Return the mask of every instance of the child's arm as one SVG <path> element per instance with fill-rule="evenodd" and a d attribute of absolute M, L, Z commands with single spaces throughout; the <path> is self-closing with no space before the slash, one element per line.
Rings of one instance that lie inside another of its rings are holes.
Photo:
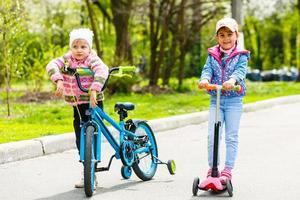
<path fill-rule="evenodd" d="M 103 87 L 105 82 L 108 77 L 109 70 L 108 68 L 98 56 L 94 56 L 91 60 L 90 63 L 91 69 L 94 73 L 94 80 L 91 86 L 91 90 L 96 90 L 94 91 L 100 92 L 102 88 Z"/>
<path fill-rule="evenodd" d="M 90 103 L 91 101 L 92 107 L 95 107 L 97 103 L 96 93 L 101 91 L 107 78 L 108 78 L 109 69 L 108 68 L 98 56 L 93 56 L 91 59 L 90 63 L 91 69 L 94 73 L 94 80 L 91 86 Z"/>
<path fill-rule="evenodd" d="M 210 57 L 209 55 L 204 66 L 202 70 L 201 76 L 200 78 L 200 82 L 205 79 L 209 82 L 210 82 L 213 72 L 213 71 L 210 64 Z"/>
<path fill-rule="evenodd" d="M 55 83 L 59 80 L 63 80 L 63 76 L 61 75 L 60 70 L 64 65 L 64 60 L 61 56 L 60 58 L 52 59 L 54 60 L 50 61 L 46 67 L 47 74 L 48 74 L 52 82 Z"/>
<path fill-rule="evenodd" d="M 239 60 L 237 64 L 233 73 L 232 74 L 232 75 L 228 78 L 233 79 L 238 83 L 244 80 L 246 76 L 248 63 L 249 55 L 245 54 L 244 54 L 242 55 L 241 55 Z"/>
<path fill-rule="evenodd" d="M 212 68 L 210 66 L 210 57 L 208 57 L 204 66 L 202 70 L 201 76 L 199 81 L 198 86 L 201 90 L 203 88 L 210 82 L 212 75 Z"/>
<path fill-rule="evenodd" d="M 50 61 L 46 67 L 47 74 L 48 74 L 52 82 L 56 84 L 56 90 L 55 95 L 60 97 L 61 96 L 63 95 L 63 78 L 60 72 L 60 67 L 61 69 L 64 65 L 64 61 L 63 58 L 57 58 L 51 61 Z"/>

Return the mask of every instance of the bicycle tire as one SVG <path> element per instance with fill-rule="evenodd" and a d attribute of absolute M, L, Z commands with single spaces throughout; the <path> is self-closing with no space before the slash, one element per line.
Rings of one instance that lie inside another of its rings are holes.
<path fill-rule="evenodd" d="M 138 154 L 135 155 L 136 159 L 132 166 L 132 168 L 135 173 L 141 180 L 146 181 L 151 180 L 154 175 L 155 175 L 157 168 L 157 163 L 155 159 L 158 157 L 158 151 L 156 142 L 155 137 L 152 130 L 149 125 L 145 122 L 143 121 L 139 121 L 141 122 L 138 122 L 135 130 L 134 131 L 135 134 L 139 136 L 146 135 L 147 135 L 148 139 L 147 143 L 143 145 L 145 145 L 150 146 L 150 150 L 149 154 L 142 153 Z"/>
<path fill-rule="evenodd" d="M 92 126 L 88 126 L 86 129 L 85 141 L 85 145 L 84 164 L 84 185 L 85 193 L 87 197 L 91 197 L 93 195 L 95 184 L 95 165 L 96 167 L 95 161 L 96 159 L 95 158 L 94 147 L 95 149 L 94 142 L 94 132 L 95 128 Z"/>

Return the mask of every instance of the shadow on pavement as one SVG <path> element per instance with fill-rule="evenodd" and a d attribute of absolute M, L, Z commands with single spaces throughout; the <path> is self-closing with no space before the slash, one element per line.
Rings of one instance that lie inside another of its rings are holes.
<path fill-rule="evenodd" d="M 93 195 L 94 196 L 98 196 L 102 195 L 106 193 L 113 192 L 126 189 L 133 190 L 137 190 L 135 189 L 130 189 L 130 187 L 134 187 L 133 186 L 145 183 L 144 181 L 125 180 L 123 180 L 127 182 L 110 187 L 99 187 L 99 185 Z M 38 200 L 64 200 L 69 199 L 76 200 L 89 199 L 85 196 L 84 189 L 75 189 L 64 193 L 59 194 L 48 197 L 41 198 L 35 199 Z M 163 181 L 159 181 L 151 180 L 151 182 L 165 182 L 163 183 L 173 182 L 173 180 Z"/>

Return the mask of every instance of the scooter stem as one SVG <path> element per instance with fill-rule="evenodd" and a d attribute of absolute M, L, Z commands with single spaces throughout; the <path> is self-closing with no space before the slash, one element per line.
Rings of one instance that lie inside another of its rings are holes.
<path fill-rule="evenodd" d="M 216 90 L 217 94 L 216 108 L 215 117 L 215 123 L 219 122 L 220 120 L 219 121 L 220 106 L 220 98 L 221 94 L 222 86 L 220 86 L 218 85 Z"/>
<path fill-rule="evenodd" d="M 219 128 L 221 127 L 221 123 L 219 119 L 220 107 L 220 98 L 221 94 L 222 86 L 217 86 L 216 90 L 217 92 L 217 99 L 216 104 L 215 119 L 214 134 L 214 138 L 213 155 L 213 163 L 212 172 L 211 176 L 214 177 L 218 177 L 218 159 L 219 135 Z"/>

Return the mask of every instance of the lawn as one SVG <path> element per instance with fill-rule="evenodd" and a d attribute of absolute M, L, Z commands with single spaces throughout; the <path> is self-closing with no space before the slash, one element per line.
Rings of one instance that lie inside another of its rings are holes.
<path fill-rule="evenodd" d="M 7 118 L 7 107 L 5 101 L 5 95 L 4 91 L 0 92 L 1 103 L 0 112 L 0 143 L 5 143 L 9 142 L 35 138 L 47 135 L 59 134 L 73 131 L 72 124 L 72 107 L 67 105 L 61 100 L 44 101 L 39 103 L 34 102 L 30 103 L 22 103 L 17 100 L 25 93 L 21 86 L 16 86 L 17 90 L 12 93 L 11 116 Z M 196 90 L 196 79 L 194 79 L 195 86 L 189 92 L 153 95 L 151 94 L 119 94 L 111 96 L 106 96 L 104 103 L 104 108 L 114 119 L 118 119 L 118 115 L 113 110 L 114 103 L 119 102 L 133 102 L 137 108 L 133 111 L 129 111 L 129 118 L 153 119 L 207 110 L 209 102 L 209 96 L 203 91 Z M 247 103 L 288 95 L 300 94 L 300 83 L 286 82 L 270 82 L 266 83 L 248 82 L 247 84 L 248 88 L 246 97 L 244 98 L 244 102 Z"/>

